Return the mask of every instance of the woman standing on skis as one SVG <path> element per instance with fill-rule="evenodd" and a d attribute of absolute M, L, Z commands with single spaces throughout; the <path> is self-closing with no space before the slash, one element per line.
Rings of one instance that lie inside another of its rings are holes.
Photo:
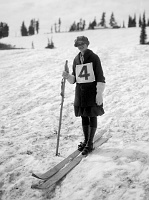
<path fill-rule="evenodd" d="M 83 36 L 78 36 L 74 42 L 74 46 L 78 48 L 80 52 L 79 53 L 74 59 L 73 64 L 73 70 L 72 74 L 69 74 L 69 68 L 65 71 L 64 71 L 62 76 L 67 79 L 68 82 L 72 84 L 76 83 L 74 106 L 75 117 L 76 116 L 77 117 L 81 116 L 82 120 L 82 127 L 84 135 L 84 141 L 79 144 L 78 146 L 78 150 L 81 151 L 83 155 L 86 155 L 93 150 L 93 140 L 97 127 L 97 116 L 100 116 L 104 114 L 103 104 L 103 100 L 102 96 L 105 86 L 105 79 L 99 57 L 89 49 L 88 48 L 89 42 L 87 37 Z"/>

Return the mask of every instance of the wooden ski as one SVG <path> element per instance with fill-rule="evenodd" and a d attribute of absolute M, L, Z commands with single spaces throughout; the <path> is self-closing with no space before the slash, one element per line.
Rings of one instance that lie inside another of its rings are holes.
<path fill-rule="evenodd" d="M 70 155 L 55 166 L 46 172 L 42 174 L 38 174 L 32 173 L 32 176 L 39 179 L 46 180 L 52 176 L 65 166 L 67 163 L 76 157 L 80 154 L 80 151 L 77 150 L 75 151 Z"/>
<path fill-rule="evenodd" d="M 75 166 L 79 164 L 84 156 L 80 153 L 80 155 L 79 155 L 70 162 L 62 169 L 59 171 L 54 175 L 46 181 L 42 182 L 42 183 L 37 185 L 37 184 L 31 186 L 32 189 L 47 189 L 58 182 L 60 180 L 72 170 Z M 95 148 L 101 145 L 106 142 L 108 142 L 106 141 L 110 138 L 102 138 L 97 142 L 95 142 L 94 146 Z"/>
<path fill-rule="evenodd" d="M 75 151 L 59 163 L 57 165 L 46 172 L 42 174 L 40 174 L 32 173 L 32 176 L 39 179 L 43 180 L 47 180 L 48 179 L 55 174 L 60 170 L 67 164 L 72 160 L 77 157 L 80 153 L 81 152 L 77 150 Z M 102 137 L 102 135 L 106 132 L 104 131 L 102 132 L 98 135 L 96 135 L 94 141 L 95 141 L 94 143 Z"/>

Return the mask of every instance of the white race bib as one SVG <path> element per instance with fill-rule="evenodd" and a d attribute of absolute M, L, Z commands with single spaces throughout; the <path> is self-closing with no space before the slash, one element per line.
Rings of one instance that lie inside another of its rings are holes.
<path fill-rule="evenodd" d="M 93 64 L 91 63 L 88 63 L 84 64 L 76 65 L 76 82 L 79 83 L 86 83 L 93 82 L 95 81 L 95 77 L 93 69 Z"/>

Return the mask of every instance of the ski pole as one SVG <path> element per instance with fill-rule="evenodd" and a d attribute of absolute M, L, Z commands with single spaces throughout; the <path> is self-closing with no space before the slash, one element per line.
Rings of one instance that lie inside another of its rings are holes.
<path fill-rule="evenodd" d="M 56 154 L 57 157 L 59 155 L 58 151 L 59 145 L 60 135 L 61 125 L 62 117 L 63 105 L 64 101 L 65 87 L 66 79 L 64 78 L 62 78 L 61 85 L 61 91 L 60 96 L 61 94 L 61 106 L 60 111 L 59 124 L 57 138 Z M 68 65 L 67 67 L 68 63 L 68 61 L 67 59 L 65 63 L 64 70 L 67 71 L 68 69 Z"/>

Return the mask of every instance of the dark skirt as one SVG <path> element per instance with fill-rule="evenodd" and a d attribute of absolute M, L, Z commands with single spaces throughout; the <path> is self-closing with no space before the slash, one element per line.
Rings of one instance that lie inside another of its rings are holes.
<path fill-rule="evenodd" d="M 99 106 L 82 107 L 76 106 L 74 106 L 74 108 L 75 116 L 77 117 L 81 116 L 88 117 L 86 116 L 91 117 L 100 116 L 104 114 L 103 104 Z"/>

